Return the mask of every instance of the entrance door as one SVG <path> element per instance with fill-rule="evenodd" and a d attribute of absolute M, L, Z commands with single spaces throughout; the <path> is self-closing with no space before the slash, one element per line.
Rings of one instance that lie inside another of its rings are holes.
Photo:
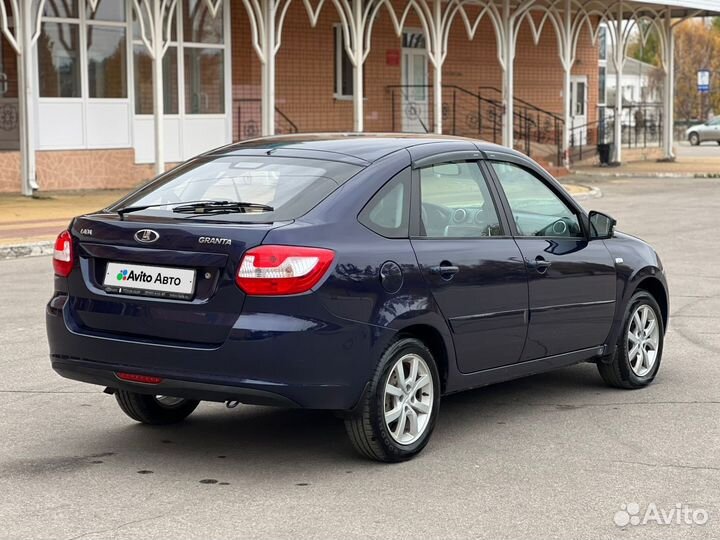
<path fill-rule="evenodd" d="M 425 37 L 422 32 L 407 31 L 403 32 L 401 96 L 402 132 L 417 132 L 424 133 L 429 131 L 428 110 L 428 67 L 425 43 Z"/>
<path fill-rule="evenodd" d="M 571 80 L 571 126 L 572 130 L 571 134 L 573 145 L 587 145 L 587 76 L 573 76 Z"/>

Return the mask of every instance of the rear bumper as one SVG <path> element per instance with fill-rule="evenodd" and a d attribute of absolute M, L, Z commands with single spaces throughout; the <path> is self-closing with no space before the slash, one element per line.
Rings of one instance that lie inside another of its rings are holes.
<path fill-rule="evenodd" d="M 351 410 L 359 400 L 381 351 L 395 333 L 390 330 L 341 320 L 323 321 L 287 317 L 278 324 L 277 315 L 252 313 L 241 315 L 225 343 L 215 348 L 167 345 L 88 333 L 78 328 L 72 319 L 67 303 L 55 297 L 46 308 L 46 322 L 52 368 L 63 377 L 89 383 L 141 393 L 174 396 L 200 400 L 219 401 L 237 400 L 242 403 L 318 409 Z M 119 371 L 162 378 L 161 384 L 148 384 L 125 381 L 115 376 Z"/>
<path fill-rule="evenodd" d="M 106 387 L 153 395 L 165 395 L 190 399 L 222 402 L 227 401 L 238 401 L 249 404 L 277 406 L 295 408 L 301 406 L 283 395 L 263 390 L 210 383 L 205 383 L 174 379 L 164 379 L 158 384 L 148 384 L 125 381 L 117 377 L 116 373 L 128 369 L 121 366 L 101 366 L 97 363 L 58 358 L 52 358 L 52 367 L 60 375 L 66 378 L 82 382 L 101 385 Z"/>

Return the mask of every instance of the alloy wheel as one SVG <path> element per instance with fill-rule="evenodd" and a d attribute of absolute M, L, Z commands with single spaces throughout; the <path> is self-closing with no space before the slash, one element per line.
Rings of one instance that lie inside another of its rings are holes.
<path fill-rule="evenodd" d="M 391 436 L 398 444 L 409 445 L 415 442 L 422 436 L 430 422 L 433 407 L 434 395 L 434 389 L 432 373 L 424 359 L 416 354 L 406 354 L 397 361 L 390 371 L 386 381 L 384 393 L 384 411 L 385 423 Z"/>
<path fill-rule="evenodd" d="M 660 329 L 655 311 L 648 304 L 642 304 L 635 309 L 632 316 L 627 335 L 627 343 L 628 357 L 631 369 L 639 377 L 644 377 L 652 371 L 657 359 L 660 336 Z"/>

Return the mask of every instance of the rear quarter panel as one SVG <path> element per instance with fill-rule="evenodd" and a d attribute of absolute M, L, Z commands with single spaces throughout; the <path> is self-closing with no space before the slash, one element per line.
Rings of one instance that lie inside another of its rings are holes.
<path fill-rule="evenodd" d="M 454 353 L 450 332 L 420 272 L 415 254 L 408 238 L 394 239 L 386 238 L 368 229 L 356 218 L 369 199 L 390 179 L 410 165 L 409 154 L 405 149 L 383 159 L 367 168 L 340 188 L 303 218 L 290 225 L 273 230 L 265 239 L 265 244 L 285 244 L 321 247 L 335 250 L 336 256 L 333 269 L 316 289 L 317 298 L 331 315 L 355 323 L 363 323 L 384 331 L 375 332 L 371 347 L 366 351 L 367 361 L 364 372 L 371 373 L 382 353 L 399 331 L 414 325 L 429 325 L 441 334 L 446 348 L 449 365 L 455 366 Z M 402 286 L 396 292 L 384 290 L 380 278 L 380 267 L 389 260 L 395 263 L 402 269 Z"/>

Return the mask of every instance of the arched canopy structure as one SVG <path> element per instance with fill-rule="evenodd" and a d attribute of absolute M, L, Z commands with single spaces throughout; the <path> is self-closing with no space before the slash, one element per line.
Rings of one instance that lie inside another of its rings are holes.
<path fill-rule="evenodd" d="M 443 66 L 448 55 L 449 38 L 452 32 L 464 32 L 471 41 L 483 23 L 489 23 L 495 35 L 497 60 L 502 74 L 503 144 L 511 146 L 514 141 L 515 74 L 514 69 L 519 34 L 527 28 L 536 44 L 547 31 L 554 35 L 563 75 L 562 95 L 563 107 L 562 148 L 566 162 L 573 134 L 570 122 L 570 81 L 580 38 L 597 42 L 601 27 L 605 29 L 613 46 L 612 62 L 619 85 L 629 43 L 639 35 L 644 41 L 652 30 L 659 37 L 664 75 L 664 118 L 673 119 L 673 28 L 686 17 L 719 14 L 720 6 L 716 0 L 328 0 L 199 0 L 212 17 L 217 17 L 224 5 L 245 10 L 249 20 L 252 47 L 261 65 L 261 128 L 264 135 L 273 134 L 275 122 L 275 58 L 282 44 L 283 27 L 292 1 L 302 2 L 311 25 L 315 26 L 323 9 L 335 10 L 342 28 L 343 46 L 353 69 L 353 126 L 355 131 L 364 131 L 363 67 L 370 53 L 374 26 L 380 12 L 388 15 L 395 33 L 400 37 L 410 16 L 418 21 L 425 37 L 427 59 L 433 69 L 432 91 L 434 110 L 432 130 L 442 134 L 444 127 L 441 111 L 443 104 Z M 0 0 L 0 30 L 19 58 L 19 97 L 23 193 L 29 194 L 38 188 L 35 171 L 35 147 L 33 101 L 37 95 L 33 82 L 33 51 L 40 33 L 47 0 Z M 158 173 L 165 169 L 163 112 L 163 58 L 171 45 L 174 19 L 179 0 L 128 0 L 139 27 L 139 41 L 145 47 L 153 66 L 155 168 Z M 664 150 L 667 158 L 673 157 L 672 122 L 664 122 Z M 90 11 L 98 10 L 99 0 L 84 0 L 83 4 Z M 622 94 L 617 91 L 614 106 L 616 116 L 622 106 Z M 621 122 L 614 122 L 615 140 L 621 140 Z M 616 161 L 622 160 L 620 145 L 616 145 Z"/>

